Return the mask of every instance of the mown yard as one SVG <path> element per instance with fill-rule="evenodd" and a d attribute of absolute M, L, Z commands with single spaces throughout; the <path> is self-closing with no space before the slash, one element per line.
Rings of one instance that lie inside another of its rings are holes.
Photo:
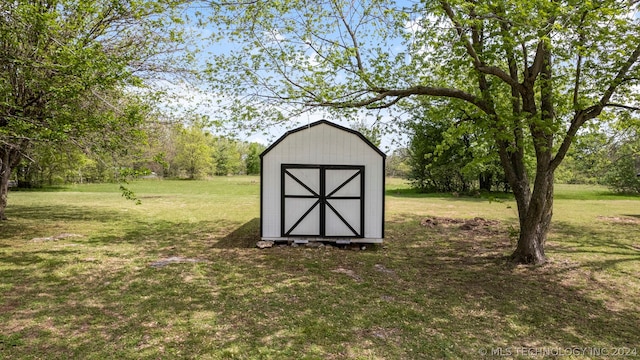
<path fill-rule="evenodd" d="M 570 355 L 563 358 L 621 358 L 615 354 L 638 357 L 640 336 L 640 198 L 616 196 L 599 187 L 557 186 L 553 229 L 547 246 L 550 263 L 540 267 L 511 266 L 506 258 L 513 248 L 517 226 L 515 203 L 509 199 L 488 199 L 413 194 L 401 181 L 389 181 L 386 202 L 386 237 L 384 245 L 352 248 L 289 246 L 260 250 L 255 248 L 259 225 L 259 179 L 255 177 L 225 177 L 207 181 L 139 181 L 130 185 L 143 202 L 140 206 L 122 198 L 116 185 L 81 185 L 43 191 L 12 191 L 6 221 L 0 223 L 0 358 L 13 359 L 116 359 L 233 359 L 347 359 L 536 358 Z"/>

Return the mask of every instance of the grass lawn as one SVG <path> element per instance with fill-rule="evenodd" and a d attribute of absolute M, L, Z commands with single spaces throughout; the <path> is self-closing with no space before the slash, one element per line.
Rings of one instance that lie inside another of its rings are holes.
<path fill-rule="evenodd" d="M 553 228 L 546 248 L 550 261 L 542 267 L 511 266 L 505 258 L 513 249 L 517 227 L 515 203 L 507 197 L 499 200 L 413 194 L 401 180 L 387 182 L 386 243 L 363 250 L 326 247 L 278 247 L 262 250 L 254 248 L 259 228 L 259 179 L 255 177 L 222 177 L 207 181 L 138 181 L 130 185 L 143 202 L 139 206 L 121 197 L 117 185 L 81 185 L 43 191 L 18 191 L 9 193 L 8 221 L 0 222 L 0 359 L 143 359 L 367 359 L 580 358 L 640 358 L 640 198 L 611 195 L 604 188 L 558 185 Z"/>

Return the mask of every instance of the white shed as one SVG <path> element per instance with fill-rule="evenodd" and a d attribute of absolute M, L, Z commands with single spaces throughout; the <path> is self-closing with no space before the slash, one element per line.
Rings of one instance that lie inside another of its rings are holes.
<path fill-rule="evenodd" d="M 310 241 L 333 241 L 341 243 L 381 243 L 384 236 L 384 209 L 385 163 L 386 155 L 360 133 L 325 120 L 321 120 L 287 132 L 261 154 L 261 240 L 305 242 Z"/>

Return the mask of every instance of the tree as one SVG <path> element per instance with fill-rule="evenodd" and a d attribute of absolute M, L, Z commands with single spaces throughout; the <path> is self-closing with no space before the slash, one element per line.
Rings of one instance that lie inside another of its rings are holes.
<path fill-rule="evenodd" d="M 211 155 L 216 162 L 215 171 L 215 175 L 222 176 L 232 175 L 241 173 L 244 165 L 237 141 L 223 137 L 216 137 L 212 139 L 212 147 L 213 151 Z"/>
<path fill-rule="evenodd" d="M 56 144 L 36 144 L 29 150 L 28 159 L 24 159 L 16 168 L 20 187 L 38 187 L 45 184 L 50 185 L 63 183 L 75 180 L 76 176 L 80 173 L 79 168 L 85 161 L 86 157 L 78 148 L 72 147 L 68 147 Z"/>
<path fill-rule="evenodd" d="M 247 147 L 245 158 L 245 166 L 247 175 L 255 175 L 260 174 L 260 165 L 261 167 L 260 159 L 260 155 L 267 147 L 255 142 L 251 142 Z"/>
<path fill-rule="evenodd" d="M 447 192 L 467 192 L 478 189 L 490 191 L 492 187 L 501 185 L 504 175 L 499 165 L 499 157 L 480 129 L 473 125 L 473 121 L 469 121 L 468 116 L 464 109 L 445 101 L 435 106 L 427 104 L 415 110 L 405 126 L 410 137 L 409 147 L 411 172 L 409 176 L 414 187 L 422 191 Z"/>
<path fill-rule="evenodd" d="M 406 5 L 384 0 L 361 2 L 330 0 L 314 2 L 287 0 L 276 2 L 252 1 L 220 9 L 216 21 L 228 38 L 245 47 L 217 57 L 212 64 L 212 74 L 231 99 L 228 111 L 237 113 L 237 119 L 286 119 L 283 108 L 293 114 L 320 107 L 335 111 L 395 109 L 417 97 L 444 98 L 468 105 L 474 112 L 473 120 L 495 144 L 503 168 L 517 202 L 520 233 L 512 258 L 517 263 L 539 264 L 546 262 L 545 245 L 553 211 L 554 173 L 565 157 L 579 130 L 609 109 L 619 111 L 638 111 L 637 94 L 632 91 L 640 79 L 640 48 L 638 20 L 635 16 L 640 2 L 623 0 L 588 2 L 573 0 L 512 1 L 429 0 Z M 526 170 L 528 144 L 535 158 L 535 169 L 532 180 Z"/>
<path fill-rule="evenodd" d="M 605 181 L 610 188 L 619 193 L 640 194 L 640 140 L 634 143 L 626 142 L 615 148 L 614 159 L 610 168 L 606 176 Z"/>
<path fill-rule="evenodd" d="M 387 158 L 385 166 L 385 170 L 386 176 L 395 177 L 407 178 L 411 170 L 410 165 L 408 164 L 410 156 L 408 149 L 404 148 L 400 148 L 394 150 Z"/>
<path fill-rule="evenodd" d="M 203 123 L 196 122 L 187 127 L 180 125 L 176 125 L 176 155 L 174 159 L 175 164 L 174 168 L 184 172 L 191 179 L 199 179 L 206 175 L 212 174 L 216 165 L 211 156 L 213 149 L 209 144 L 211 140 L 210 134 L 203 129 Z"/>
<path fill-rule="evenodd" d="M 363 119 L 357 119 L 353 125 L 352 124 L 352 129 L 357 131 L 370 141 L 371 143 L 377 147 L 380 147 L 381 142 L 382 130 L 378 124 L 374 124 L 370 125 L 366 123 Z"/>
<path fill-rule="evenodd" d="M 426 192 L 465 192 L 469 190 L 471 180 L 463 175 L 462 169 L 466 163 L 470 161 L 469 141 L 468 136 L 458 140 L 452 144 L 443 144 L 445 134 L 450 125 L 450 121 L 435 121 L 429 118 L 428 120 L 411 122 L 410 139 L 409 147 L 411 172 L 409 177 L 414 188 Z"/>
<path fill-rule="evenodd" d="M 610 188 L 617 192 L 626 193 L 640 194 L 640 118 L 635 117 L 623 116 L 614 126 L 614 134 L 611 136 L 609 149 L 610 163 L 604 181 Z"/>
<path fill-rule="evenodd" d="M 129 89 L 143 85 L 142 79 L 176 68 L 173 63 L 181 37 L 180 29 L 168 14 L 183 2 L 179 0 L 129 1 L 125 0 L 101 1 L 97 0 L 17 0 L 0 2 L 0 190 L 0 219 L 5 219 L 9 178 L 13 169 L 27 154 L 33 144 L 42 142 L 71 144 L 86 135 L 101 133 L 104 140 L 112 129 L 116 132 L 104 144 L 116 146 L 121 129 L 131 129 L 142 118 L 137 105 L 131 106 L 130 99 L 137 96 Z"/>

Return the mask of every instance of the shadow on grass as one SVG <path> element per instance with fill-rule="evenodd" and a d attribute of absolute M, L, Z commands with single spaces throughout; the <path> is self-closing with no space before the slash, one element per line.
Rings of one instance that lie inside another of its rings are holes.
<path fill-rule="evenodd" d="M 506 230 L 500 224 L 472 233 L 459 228 L 429 228 L 420 225 L 420 218 L 406 213 L 387 222 L 385 247 L 376 252 L 339 250 L 334 248 L 276 247 L 259 252 L 246 249 L 254 246 L 260 225 L 257 218 L 242 224 L 232 221 L 128 223 L 123 235 L 90 238 L 83 247 L 64 253 L 35 247 L 13 252 L 4 249 L 0 268 L 0 354 L 10 358 L 200 358 L 205 354 L 214 358 L 385 358 L 393 359 L 478 358 L 478 354 L 498 347 L 548 349 L 575 347 L 607 348 L 638 347 L 640 339 L 637 278 L 627 289 L 615 283 L 605 289 L 582 277 L 581 264 L 564 265 L 559 261 L 537 268 L 511 266 L 504 258 L 513 249 Z M 204 251 L 212 253 L 207 262 L 175 264 L 158 269 L 143 265 L 151 255 L 194 254 Z M 559 225 L 564 237 L 579 236 L 580 229 Z M 136 252 L 118 248 L 119 244 L 136 245 Z M 623 241 L 615 241 L 613 251 L 625 246 Z M 110 245 L 114 253 L 104 255 L 104 245 Z"/>
<path fill-rule="evenodd" d="M 590 288 L 577 281 L 565 267 L 552 264 L 534 268 L 509 265 L 504 256 L 512 250 L 505 229 L 495 228 L 481 234 L 472 234 L 458 229 L 446 230 L 421 227 L 415 217 L 407 215 L 405 221 L 389 222 L 386 249 L 379 252 L 358 252 L 330 249 L 276 248 L 262 252 L 263 258 L 254 260 L 255 267 L 238 267 L 234 277 L 220 280 L 220 285 L 226 288 L 219 301 L 223 322 L 233 324 L 233 329 L 221 330 L 220 351 L 235 351 L 247 358 L 260 355 L 339 357 L 345 354 L 368 355 L 383 358 L 476 358 L 479 351 L 495 348 L 533 348 L 604 347 L 609 351 L 615 347 L 637 347 L 640 331 L 636 326 L 640 316 L 632 299 L 637 293 L 626 294 L 619 302 L 614 295 L 604 301 Z"/>
<path fill-rule="evenodd" d="M 465 333 L 464 326 L 473 326 L 474 320 L 484 324 L 474 330 L 486 334 L 487 343 L 496 344 L 496 340 L 504 346 L 517 345 L 531 346 L 535 344 L 565 346 L 607 344 L 631 347 L 638 346 L 640 331 L 632 325 L 640 320 L 640 314 L 632 298 L 637 296 L 637 285 L 619 284 L 603 288 L 596 284 L 582 283 L 584 274 L 579 271 L 583 266 L 594 266 L 590 260 L 582 264 L 564 265 L 557 251 L 551 264 L 540 267 L 513 266 L 507 260 L 507 256 L 512 250 L 506 229 L 498 229 L 488 236 L 476 236 L 467 232 L 454 230 L 443 233 L 433 229 L 423 229 L 424 234 L 413 233 L 419 244 L 432 253 L 427 257 L 408 248 L 402 249 L 398 260 L 405 269 L 416 269 L 404 277 L 422 279 L 425 292 L 430 298 L 426 303 L 433 303 L 433 299 L 445 302 L 449 308 L 448 318 L 457 318 L 456 311 L 482 314 L 478 316 L 461 316 L 459 325 L 453 324 L 442 328 L 445 335 L 449 331 Z M 598 267 L 603 268 L 616 261 L 634 261 L 639 259 L 624 242 L 601 240 L 594 239 L 590 246 L 600 248 L 601 253 L 608 254 L 613 245 L 614 251 L 628 257 L 619 260 L 606 259 L 598 262 Z M 398 230 L 403 231 L 410 225 L 405 222 L 391 228 L 390 243 L 398 240 Z M 576 230 L 565 224 L 560 226 L 569 234 Z M 504 331 L 510 332 L 511 336 L 499 338 Z M 447 307 L 442 307 L 438 312 L 447 313 Z M 608 293 L 595 294 L 598 289 Z"/>
<path fill-rule="evenodd" d="M 238 227 L 213 245 L 214 248 L 226 249 L 239 248 L 255 248 L 258 241 L 260 241 L 260 218 L 255 218 Z"/>
<path fill-rule="evenodd" d="M 37 252 L 26 252 L 28 251 L 13 252 L 9 254 L 4 254 L 0 258 L 0 263 L 6 266 L 15 266 L 27 268 L 32 265 L 46 263 L 50 270 L 53 270 L 58 267 L 64 265 L 66 261 L 64 257 L 79 253 L 79 251 L 73 250 L 41 250 Z"/>
<path fill-rule="evenodd" d="M 60 205 L 42 205 L 34 206 L 12 205 L 7 208 L 7 214 L 8 220 L 4 221 L 0 221 L 0 241 L 5 234 L 14 238 L 19 241 L 27 241 L 35 237 L 46 237 L 58 235 L 61 231 L 52 227 L 51 224 L 56 223 L 66 223 L 70 224 L 75 222 L 109 224 L 123 222 L 123 214 L 117 211 L 111 211 L 93 208 L 86 206 Z"/>
<path fill-rule="evenodd" d="M 482 201 L 509 200 L 513 199 L 513 193 L 497 192 L 482 192 L 475 194 L 440 193 L 434 193 L 420 192 L 414 189 L 408 188 L 402 188 L 400 189 L 388 189 L 384 192 L 386 196 L 402 198 L 438 198 L 457 201 L 471 201 L 475 202 Z"/>
<path fill-rule="evenodd" d="M 46 206 L 42 205 L 36 206 L 12 205 L 7 208 L 7 216 L 9 220 L 14 219 L 42 220 L 51 221 L 94 221 L 104 223 L 118 221 L 122 221 L 122 213 L 92 208 L 85 206 L 58 205 L 52 206 Z"/>
<path fill-rule="evenodd" d="M 553 224 L 553 232 L 560 235 L 553 249 L 556 253 L 562 254 L 583 256 L 582 267 L 600 270 L 613 268 L 626 263 L 635 266 L 640 263 L 640 244 L 636 234 L 640 233 L 640 224 L 620 222 L 620 223 L 609 223 L 605 220 L 600 220 L 605 227 L 599 230 L 595 226 L 587 228 L 574 225 L 566 222 L 558 221 Z"/>
<path fill-rule="evenodd" d="M 221 219 L 208 221 L 188 222 L 159 221 L 149 222 L 135 220 L 123 226 L 123 233 L 93 236 L 87 240 L 88 244 L 107 245 L 128 244 L 133 245 L 144 251 L 149 255 L 154 254 L 163 254 L 167 256 L 180 255 L 199 256 L 206 255 L 207 249 L 218 247 L 218 243 L 227 239 L 225 245 L 221 248 L 231 247 L 231 240 L 226 238 L 239 227 L 239 222 Z"/>
<path fill-rule="evenodd" d="M 187 243 L 200 242 L 204 246 L 216 248 L 253 248 L 259 239 L 259 231 L 260 225 L 259 218 L 255 218 L 244 224 L 233 221 L 222 219 L 208 221 L 190 222 L 159 221 L 147 222 L 132 218 L 127 218 L 121 212 L 97 209 L 88 207 L 64 205 L 48 206 L 32 206 L 12 205 L 8 212 L 9 220 L 0 222 L 0 231 L 9 234 L 23 233 L 27 240 L 42 232 L 42 227 L 37 223 L 33 223 L 31 231 L 25 231 L 25 224 L 20 220 L 31 220 L 53 222 L 58 221 L 65 222 L 82 221 L 104 223 L 118 223 L 123 233 L 114 234 L 112 233 L 90 236 L 85 243 L 100 245 L 135 244 L 149 250 Z M 46 234 L 48 236 L 57 234 Z"/>
<path fill-rule="evenodd" d="M 70 187 L 69 186 L 61 185 L 50 185 L 52 186 L 34 187 L 29 188 L 25 187 L 18 187 L 12 188 L 11 187 L 10 192 L 61 192 L 70 191 Z"/>
<path fill-rule="evenodd" d="M 260 240 L 260 218 L 255 218 L 243 224 L 237 222 L 225 220 L 203 221 L 192 223 L 164 221 L 159 221 L 148 223 L 138 221 L 128 225 L 126 233 L 118 235 L 93 236 L 87 242 L 104 245 L 123 243 L 136 244 L 152 252 L 156 249 L 171 247 L 179 248 L 184 247 L 196 247 L 198 243 L 200 248 L 237 249 L 255 248 L 256 242 Z"/>

